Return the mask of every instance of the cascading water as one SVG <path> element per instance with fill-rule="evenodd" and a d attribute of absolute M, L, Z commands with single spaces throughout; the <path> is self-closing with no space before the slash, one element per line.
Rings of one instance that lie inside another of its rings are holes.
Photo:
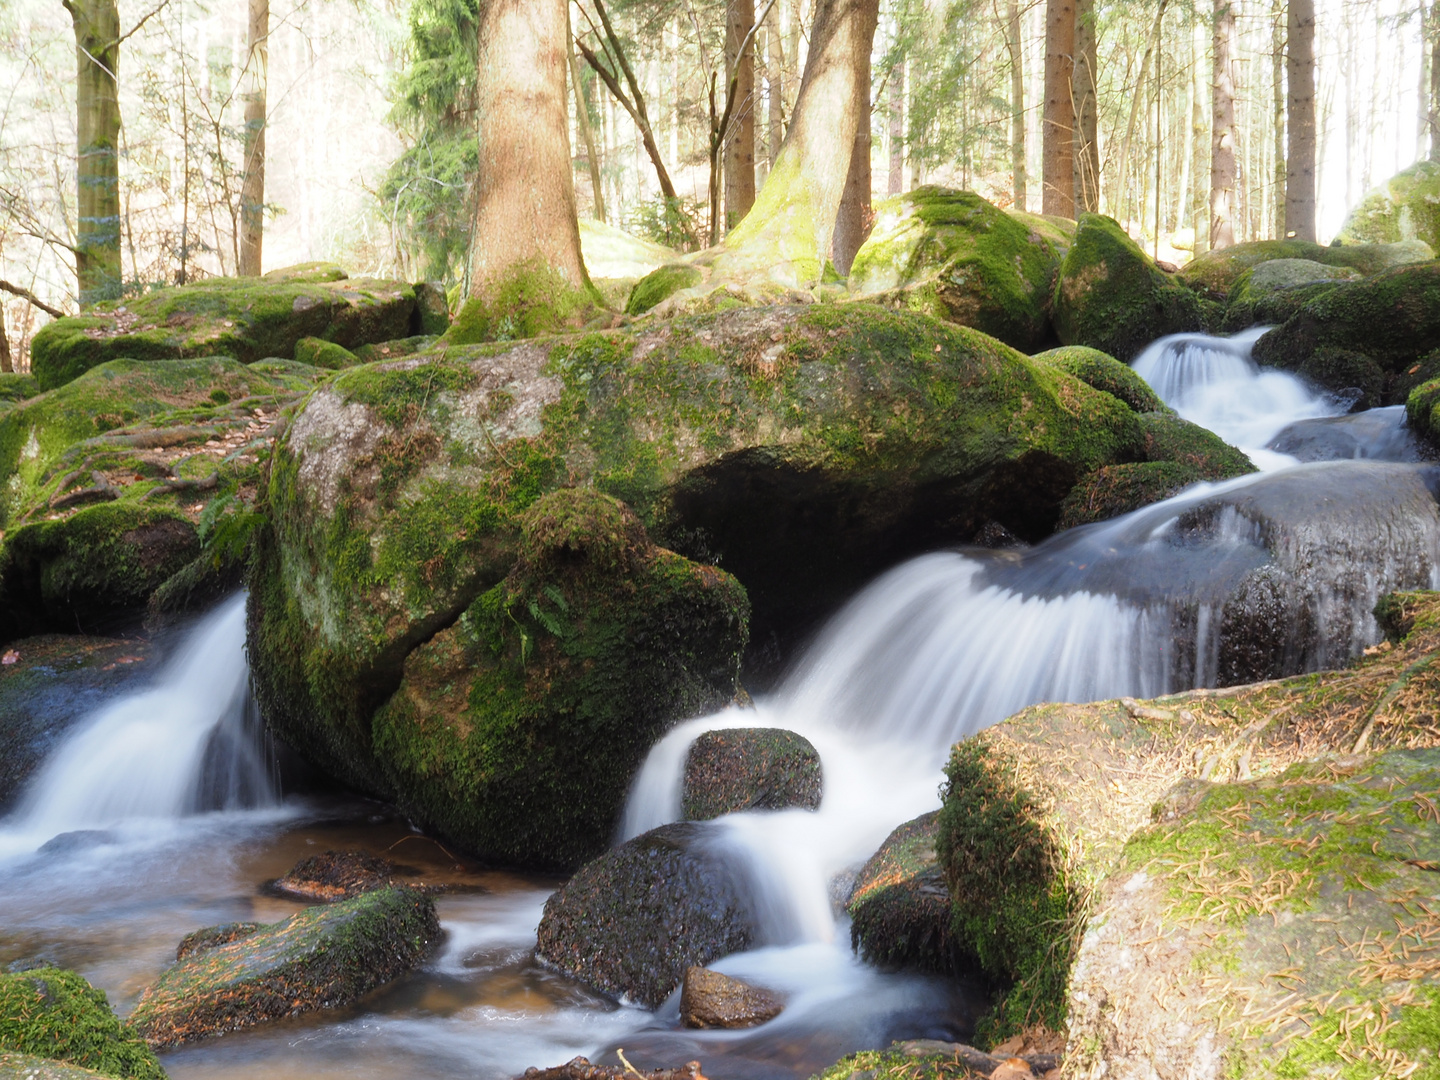
<path fill-rule="evenodd" d="M 165 821 L 208 810 L 229 810 L 274 805 L 278 797 L 260 738 L 260 728 L 250 695 L 245 651 L 245 599 L 241 594 L 202 619 L 151 687 L 103 706 L 58 748 L 31 782 L 14 813 L 0 825 L 0 838 L 11 851 L 67 831 L 104 829 L 136 820 Z"/>

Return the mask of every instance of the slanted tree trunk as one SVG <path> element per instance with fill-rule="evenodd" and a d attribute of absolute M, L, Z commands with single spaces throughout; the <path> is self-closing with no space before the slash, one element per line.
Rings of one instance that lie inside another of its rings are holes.
<path fill-rule="evenodd" d="M 1315 20 L 1313 0 L 1288 0 L 1287 63 L 1288 97 L 1287 117 L 1288 142 L 1284 231 L 1287 237 L 1314 242 L 1316 238 L 1316 128 L 1314 74 L 1314 42 Z"/>
<path fill-rule="evenodd" d="M 736 100 L 727 132 L 724 156 L 724 176 L 726 232 L 735 227 L 754 203 L 756 195 L 755 172 L 754 49 L 751 31 L 755 21 L 755 0 L 727 0 L 725 58 Z M 740 50 L 748 36 L 750 44 L 741 55 Z"/>
<path fill-rule="evenodd" d="M 118 165 L 120 125 L 117 84 L 120 31 L 116 0 L 61 0 L 72 18 L 76 40 L 77 70 L 77 215 L 76 264 L 81 306 L 120 296 L 121 283 L 120 212 Z"/>
<path fill-rule="evenodd" d="M 1020 210 L 1027 210 L 1027 186 L 1024 90 L 1025 73 L 1019 0 L 1007 0 L 1006 19 L 1006 42 L 1010 65 L 1011 101 L 1011 156 L 1013 205 Z"/>
<path fill-rule="evenodd" d="M 269 0 L 249 0 L 248 53 L 245 72 L 246 88 L 243 95 L 244 107 L 243 174 L 241 194 L 241 229 L 238 274 L 242 276 L 259 276 L 262 272 L 263 218 L 265 195 L 265 131 L 267 113 Z"/>
<path fill-rule="evenodd" d="M 749 213 L 732 232 L 724 250 L 710 259 L 718 273 L 745 276 L 757 273 L 778 284 L 804 288 L 819 282 L 831 246 L 836 220 L 849 172 L 863 109 L 868 105 L 869 58 L 878 19 L 878 0 L 819 0 L 803 76 L 788 132 L 768 181 Z"/>
<path fill-rule="evenodd" d="M 573 45 L 573 37 L 567 25 L 567 40 L 566 57 L 576 109 L 578 126 L 586 146 L 588 169 L 591 179 L 594 219 L 604 224 L 606 217 L 601 167 L 589 114 L 589 108 L 584 91 L 580 70 Z"/>
<path fill-rule="evenodd" d="M 1098 138 L 1098 93 L 1097 86 L 1098 38 L 1094 0 L 1077 0 L 1075 17 L 1073 91 L 1076 129 L 1074 145 L 1074 176 L 1073 189 L 1077 211 L 1098 212 L 1100 198 L 1100 150 Z"/>
<path fill-rule="evenodd" d="M 565 77 L 568 52 L 567 0 L 483 0 L 480 7 L 476 95 L 480 168 L 476 183 L 476 212 L 470 261 L 471 335 L 479 340 L 503 332 L 510 336 L 531 336 L 575 322 L 595 298 L 582 261 L 573 187 Z"/>
<path fill-rule="evenodd" d="M 1237 171 L 1236 158 L 1234 58 L 1236 31 L 1235 14 L 1231 0 L 1214 0 L 1214 17 L 1212 67 L 1212 118 L 1210 212 L 1210 249 L 1217 250 L 1231 246 L 1235 243 L 1234 222 Z"/>
<path fill-rule="evenodd" d="M 868 234 L 871 218 L 871 193 L 872 187 L 871 148 L 870 65 L 868 54 L 864 63 L 865 72 L 859 84 L 863 99 L 858 108 L 859 121 L 849 168 L 836 221 L 833 243 L 833 262 L 837 272 L 844 277 L 848 275 L 855 256 Z"/>
<path fill-rule="evenodd" d="M 1045 98 L 1042 122 L 1042 213 L 1071 218 L 1075 217 L 1074 158 L 1075 112 L 1073 94 L 1076 0 L 1046 0 L 1045 79 Z"/>
<path fill-rule="evenodd" d="M 904 189 L 905 100 L 906 62 L 902 55 L 891 72 L 889 84 L 889 164 L 887 182 L 887 193 L 892 196 L 902 193 Z"/>

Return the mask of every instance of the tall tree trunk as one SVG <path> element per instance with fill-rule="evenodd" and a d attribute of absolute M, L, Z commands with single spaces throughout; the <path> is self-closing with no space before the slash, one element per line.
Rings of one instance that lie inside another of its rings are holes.
<path fill-rule="evenodd" d="M 10 373 L 14 371 L 12 356 L 6 332 L 3 305 L 0 305 L 0 373 Z"/>
<path fill-rule="evenodd" d="M 819 0 L 804 72 L 789 129 L 769 179 L 750 212 L 731 234 L 726 251 L 715 263 L 742 273 L 760 272 L 772 280 L 803 287 L 818 283 L 830 251 L 835 224 L 849 172 L 862 112 L 868 105 L 869 59 L 878 17 L 878 0 Z"/>
<path fill-rule="evenodd" d="M 586 147 L 588 169 L 591 180 L 594 219 L 602 223 L 606 221 L 602 171 L 589 114 L 589 107 L 584 90 L 580 71 L 567 21 L 567 41 L 566 56 L 576 110 L 578 127 Z"/>
<path fill-rule="evenodd" d="M 241 230 L 237 273 L 242 276 L 258 276 L 262 273 L 263 219 L 265 196 L 265 132 L 267 113 L 269 0 L 249 0 L 248 52 L 245 70 L 243 164 L 241 199 Z"/>
<path fill-rule="evenodd" d="M 117 83 L 120 31 L 116 0 L 61 0 L 72 18 L 76 40 L 77 70 L 77 217 L 76 262 L 80 304 L 84 306 L 121 295 L 120 209 L 118 167 L 120 124 Z"/>
<path fill-rule="evenodd" d="M 1094 0 L 1076 0 L 1073 88 L 1076 118 L 1073 191 L 1077 210 L 1097 212 L 1100 204 L 1100 150 L 1098 138 L 1098 91 L 1097 87 L 1098 37 Z"/>
<path fill-rule="evenodd" d="M 1149 84 L 1148 80 L 1152 60 L 1156 52 L 1163 26 L 1163 18 L 1168 0 L 1160 0 L 1142 58 L 1139 74 L 1131 90 L 1130 110 L 1116 171 L 1122 197 L 1130 184 L 1130 166 L 1135 132 L 1145 98 L 1145 89 Z M 1137 216 L 1143 219 L 1144 211 L 1144 197 L 1142 191 L 1140 212 Z M 1143 189 L 1146 183 L 1142 174 L 1139 186 Z M 1129 199 L 1124 197 L 1123 204 L 1128 205 Z M 1123 200 L 1117 200 L 1118 206 Z"/>
<path fill-rule="evenodd" d="M 906 61 L 902 55 L 891 73 L 889 85 L 889 164 L 887 182 L 887 193 L 892 196 L 904 192 L 905 101 Z"/>
<path fill-rule="evenodd" d="M 1045 97 L 1042 127 L 1042 213 L 1071 218 L 1075 217 L 1074 162 L 1075 111 L 1073 97 L 1076 0 L 1046 0 L 1045 79 Z"/>
<path fill-rule="evenodd" d="M 1427 152 L 1427 141 L 1430 129 L 1429 120 L 1428 92 L 1431 60 L 1429 49 L 1432 13 L 1431 9 L 1424 0 L 1417 0 L 1417 16 L 1420 30 L 1419 43 L 1419 66 L 1417 94 L 1417 133 L 1416 154 L 1417 160 L 1425 159 Z"/>
<path fill-rule="evenodd" d="M 1315 21 L 1313 0 L 1288 0 L 1287 64 L 1288 100 L 1287 116 L 1288 142 L 1284 231 L 1287 237 L 1314 242 L 1316 238 L 1316 128 L 1314 74 L 1314 41 Z"/>
<path fill-rule="evenodd" d="M 725 217 L 727 232 L 738 224 L 754 203 L 756 195 L 755 178 L 754 39 L 741 55 L 739 51 L 755 23 L 755 0 L 727 0 L 725 57 L 736 99 L 731 115 L 724 155 Z"/>
<path fill-rule="evenodd" d="M 1430 52 L 1429 73 L 1429 88 L 1427 118 L 1430 137 L 1430 148 L 1429 157 L 1432 162 L 1440 163 L 1440 11 L 1436 11 L 1439 0 L 1431 4 L 1431 14 L 1429 24 L 1430 37 L 1428 43 Z"/>
<path fill-rule="evenodd" d="M 1026 156 L 1024 70 L 1024 43 L 1021 28 L 1021 18 L 1018 0 L 1007 0 L 1006 19 L 1006 42 L 1010 63 L 1011 103 L 1011 161 L 1013 204 L 1019 211 L 1028 209 Z"/>
<path fill-rule="evenodd" d="M 1214 0 L 1212 68 L 1212 119 L 1210 205 L 1210 249 L 1217 250 L 1232 246 L 1235 241 L 1234 225 L 1237 170 L 1236 157 L 1234 52 L 1236 27 L 1233 0 Z"/>
<path fill-rule="evenodd" d="M 870 66 L 868 54 L 864 62 L 865 69 L 861 84 L 864 100 L 859 109 L 859 121 L 848 172 L 837 216 L 833 244 L 833 263 L 840 276 L 848 276 L 855 256 L 868 234 L 871 220 L 871 194 L 872 188 L 871 147 Z"/>
<path fill-rule="evenodd" d="M 1194 236 L 1194 254 L 1197 258 L 1208 249 L 1208 180 L 1205 167 L 1208 157 L 1210 125 L 1207 115 L 1207 85 L 1205 75 L 1208 67 L 1205 35 L 1201 20 L 1197 18 L 1191 34 L 1192 88 L 1191 124 L 1196 150 L 1192 164 L 1193 176 L 1189 207 Z"/>
<path fill-rule="evenodd" d="M 1288 19 L 1284 0 L 1276 0 L 1272 15 L 1272 91 L 1273 147 L 1274 219 L 1277 230 L 1283 226 L 1287 184 L 1286 137 L 1286 109 L 1284 39 Z"/>
<path fill-rule="evenodd" d="M 483 0 L 480 9 L 476 97 L 480 169 L 476 181 L 476 213 L 470 262 L 470 294 L 496 319 L 509 316 L 506 308 L 517 303 L 555 312 L 562 321 L 594 296 L 581 256 L 568 135 L 565 70 L 568 56 L 567 0 Z M 544 329 L 529 323 L 524 329 Z"/>
<path fill-rule="evenodd" d="M 771 11 L 767 33 L 767 58 L 766 69 L 768 108 L 767 159 L 767 175 L 772 170 L 783 139 L 784 98 L 784 76 L 785 60 L 781 30 L 781 10 L 778 4 Z"/>

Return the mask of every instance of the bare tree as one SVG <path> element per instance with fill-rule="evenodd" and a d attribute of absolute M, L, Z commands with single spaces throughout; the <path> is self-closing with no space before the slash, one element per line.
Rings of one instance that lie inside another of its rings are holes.
<path fill-rule="evenodd" d="M 1235 114 L 1236 84 L 1234 69 L 1236 45 L 1236 22 L 1233 0 L 1214 0 L 1214 20 L 1212 54 L 1212 121 L 1210 207 L 1210 248 L 1217 251 L 1235 244 L 1234 220 L 1237 176 Z"/>
<path fill-rule="evenodd" d="M 724 136 L 724 213 L 727 233 L 743 218 L 755 201 L 755 116 L 754 103 L 755 81 L 754 44 L 756 18 L 754 0 L 727 0 L 725 58 L 729 79 L 729 93 L 735 96 L 734 108 L 727 99 L 730 121 Z"/>
<path fill-rule="evenodd" d="M 1095 212 L 1099 210 L 1100 180 L 1100 151 L 1098 129 L 1098 33 L 1094 0 L 1077 0 L 1076 7 L 1074 38 L 1073 98 L 1075 111 L 1074 168 L 1073 192 L 1077 210 Z"/>
<path fill-rule="evenodd" d="M 249 0 L 247 59 L 244 74 L 246 88 L 242 96 L 244 104 L 243 173 L 241 193 L 239 258 L 237 272 L 243 276 L 259 276 L 262 272 L 265 189 L 265 130 L 267 115 L 269 0 Z"/>
<path fill-rule="evenodd" d="M 1288 145 L 1284 228 L 1286 236 L 1314 242 L 1316 238 L 1316 133 L 1314 67 L 1314 43 L 1315 21 L 1313 0 L 1289 0 L 1287 46 L 1288 105 L 1287 109 Z"/>
<path fill-rule="evenodd" d="M 1006 15 L 1006 43 L 1010 69 L 1011 149 L 1011 167 L 1013 202 L 1015 207 L 1021 210 L 1027 209 L 1027 186 L 1025 116 L 1025 70 L 1020 8 L 1018 0 L 1007 0 Z"/>
<path fill-rule="evenodd" d="M 81 306 L 119 296 L 121 288 L 120 210 L 118 162 L 120 131 L 117 73 L 121 37 L 116 0 L 61 0 L 72 19 L 76 41 L 77 73 L 77 220 L 75 252 Z"/>

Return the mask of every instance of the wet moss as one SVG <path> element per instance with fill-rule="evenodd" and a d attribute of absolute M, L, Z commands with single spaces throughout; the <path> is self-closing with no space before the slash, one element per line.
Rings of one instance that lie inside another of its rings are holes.
<path fill-rule="evenodd" d="M 166 1074 L 155 1056 L 133 1030 L 114 1015 L 103 992 L 72 971 L 47 967 L 0 975 L 0 1050 L 37 1055 L 90 1069 L 103 1076 L 133 1080 L 163 1080 Z"/>
<path fill-rule="evenodd" d="M 703 272 L 696 266 L 675 263 L 662 266 L 652 271 L 635 283 L 629 294 L 624 310 L 627 315 L 641 315 L 651 310 L 680 290 L 697 286 L 703 279 Z"/>
<path fill-rule="evenodd" d="M 1254 465 L 1244 453 L 1226 443 L 1213 433 L 1167 411 L 1147 413 L 1140 416 L 1144 457 L 1147 462 L 1166 462 L 1188 466 L 1196 470 L 1201 478 L 1209 480 L 1227 479 L 1257 471 Z"/>
<path fill-rule="evenodd" d="M 1071 491 L 1062 505 L 1058 528 L 1065 529 L 1113 518 L 1170 497 L 1207 477 L 1198 466 L 1184 462 L 1158 461 L 1106 466 L 1087 475 Z"/>
<path fill-rule="evenodd" d="M 1127 365 L 1100 351 L 1083 346 L 1065 346 L 1035 354 L 1033 359 L 1045 362 L 1077 378 L 1096 389 L 1111 394 L 1139 413 L 1169 411 L 1165 405 L 1145 381 Z"/>
<path fill-rule="evenodd" d="M 960 968 L 962 951 L 953 935 L 951 904 L 937 853 L 939 812 L 932 812 L 896 828 L 860 871 L 845 908 L 851 919 L 851 945 L 864 960 L 888 970 L 912 969 L 953 975 Z"/>
<path fill-rule="evenodd" d="M 1095 214 L 1083 214 L 1078 218 L 1076 239 L 1061 264 L 1051 314 L 1056 332 L 1063 345 L 1088 345 L 1127 363 L 1146 345 L 1164 334 L 1203 329 L 1206 315 L 1197 294 L 1175 278 L 1162 272 L 1113 219 Z"/>

